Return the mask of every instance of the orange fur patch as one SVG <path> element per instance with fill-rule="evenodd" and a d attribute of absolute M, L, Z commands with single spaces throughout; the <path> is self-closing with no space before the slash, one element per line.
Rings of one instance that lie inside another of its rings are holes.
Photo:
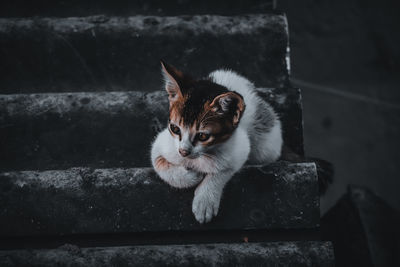
<path fill-rule="evenodd" d="M 181 114 L 184 104 L 185 101 L 183 97 L 179 97 L 177 100 L 170 103 L 169 115 L 170 120 L 175 122 L 175 123 L 179 124 L 181 120 Z"/>
<path fill-rule="evenodd" d="M 164 157 L 160 156 L 156 158 L 155 163 L 155 168 L 158 170 L 166 170 L 171 167 L 172 164 L 165 159 Z"/>

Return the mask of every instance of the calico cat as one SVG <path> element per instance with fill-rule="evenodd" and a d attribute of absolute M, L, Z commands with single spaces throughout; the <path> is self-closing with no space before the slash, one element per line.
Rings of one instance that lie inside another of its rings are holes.
<path fill-rule="evenodd" d="M 192 211 L 197 221 L 201 223 L 208 222 L 217 215 L 224 186 L 232 177 L 246 162 L 250 164 L 266 164 L 276 161 L 280 156 L 283 143 L 280 119 L 269 104 L 264 101 L 256 94 L 254 85 L 247 79 L 230 70 L 217 70 L 213 72 L 205 79 L 194 79 L 190 76 L 165 63 L 161 62 L 163 75 L 165 80 L 165 88 L 168 93 L 169 105 L 169 118 L 167 128 L 159 133 L 152 145 L 151 154 L 151 159 L 154 169 L 163 180 L 174 187 L 185 188 L 197 185 L 192 204 Z"/>

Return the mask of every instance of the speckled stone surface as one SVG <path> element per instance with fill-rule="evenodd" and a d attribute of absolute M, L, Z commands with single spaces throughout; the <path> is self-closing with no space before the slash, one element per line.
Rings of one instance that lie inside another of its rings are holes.
<path fill-rule="evenodd" d="M 131 90 L 154 91 L 161 88 L 160 59 L 201 78 L 217 68 L 231 68 L 251 79 L 257 86 L 274 87 L 283 87 L 288 85 L 287 59 L 288 55 L 288 37 L 286 16 L 278 14 L 257 14 L 237 16 L 199 15 L 173 16 L 144 16 L 140 15 L 127 17 L 99 16 L 59 18 L 0 18 L 0 72 L 3 76 L 0 80 L 0 93 L 17 93 L 85 91 L 100 91 Z"/>
<path fill-rule="evenodd" d="M 0 265 L 4 267 L 19 266 L 83 266 L 87 267 L 110 266 L 212 266 L 292 266 L 296 267 L 307 266 L 317 266 L 322 267 L 335 266 L 332 246 L 330 242 L 305 242 L 277 242 L 263 243 L 219 244 L 152 246 L 108 247 L 81 248 L 70 245 L 65 245 L 57 249 L 45 250 L 22 250 L 0 251 Z"/>
<path fill-rule="evenodd" d="M 75 168 L 57 171 L 28 171 L 0 173 L 0 236 L 16 236 L 50 234 L 149 232 L 176 230 L 191 231 L 195 230 L 264 229 L 307 229 L 319 227 L 319 209 L 318 186 L 315 165 L 311 163 L 292 164 L 281 162 L 272 165 L 263 167 L 247 166 L 234 176 L 225 189 L 218 216 L 210 223 L 201 225 L 195 220 L 191 210 L 194 189 L 179 190 L 171 187 L 158 178 L 152 168 L 104 169 Z"/>
<path fill-rule="evenodd" d="M 148 93 L 134 91 L 130 92 L 95 92 L 32 94 L 0 95 L 0 170 L 28 170 L 61 169 L 77 166 L 83 166 L 96 168 L 119 167 L 143 167 L 151 165 L 149 152 L 152 141 L 158 132 L 166 126 L 168 115 L 168 101 L 165 91 L 160 91 Z M 283 124 L 284 143 L 299 154 L 303 154 L 302 121 L 302 114 L 300 93 L 298 89 L 259 89 L 260 95 L 272 104 L 281 117 Z"/>
<path fill-rule="evenodd" d="M 276 1 L 270 0 L 229 0 L 229 6 L 225 0 L 171 0 L 167 1 L 163 0 L 116 0 L 112 1 L 106 0 L 98 0 L 94 1 L 90 0 L 37 0 L 33 2 L 30 0 L 2 0 L 0 3 L 0 17 L 20 17 L 43 16 L 68 17 L 73 16 L 84 16 L 102 14 L 125 16 L 138 14 L 155 15 L 203 14 L 222 14 L 227 15 L 251 13 L 261 13 L 270 12 Z"/>

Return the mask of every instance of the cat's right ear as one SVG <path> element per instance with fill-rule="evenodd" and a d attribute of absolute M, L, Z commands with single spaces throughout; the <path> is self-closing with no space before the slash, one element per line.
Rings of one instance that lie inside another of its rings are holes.
<path fill-rule="evenodd" d="M 172 66 L 165 63 L 165 62 L 161 61 L 161 68 L 165 83 L 165 88 L 168 94 L 168 96 L 170 103 L 171 103 L 177 100 L 181 97 L 183 97 L 181 87 L 181 82 L 179 81 L 183 80 L 183 73 Z"/>
<path fill-rule="evenodd" d="M 243 98 L 240 94 L 231 91 L 231 92 L 224 93 L 215 97 L 210 106 L 214 112 L 218 114 L 222 114 L 226 115 L 231 116 L 232 120 L 234 126 L 237 126 L 242 115 L 245 109 L 245 104 Z"/>

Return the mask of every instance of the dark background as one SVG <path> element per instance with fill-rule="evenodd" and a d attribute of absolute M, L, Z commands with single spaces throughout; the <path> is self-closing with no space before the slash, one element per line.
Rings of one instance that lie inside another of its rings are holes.
<path fill-rule="evenodd" d="M 331 161 L 335 166 L 336 173 L 334 182 L 321 201 L 322 214 L 326 212 L 345 191 L 348 184 L 364 185 L 383 198 L 393 207 L 400 209 L 400 198 L 397 191 L 400 187 L 399 171 L 400 157 L 399 147 L 400 127 L 400 94 L 399 90 L 400 56 L 400 5 L 398 0 L 304 0 L 300 1 L 290 0 L 265 1 L 259 0 L 248 0 L 216 1 L 195 1 L 183 0 L 175 1 L 176 6 L 160 0 L 117 1 L 91 0 L 82 1 L 42 0 L 35 1 L 19 0 L 5 0 L 0 2 L 0 17 L 18 17 L 53 16 L 57 17 L 84 16 L 102 14 L 122 16 L 140 14 L 164 15 L 203 14 L 209 13 L 229 15 L 235 14 L 268 12 L 273 6 L 287 14 L 289 25 L 291 56 L 291 81 L 293 85 L 302 89 L 304 112 L 305 149 L 308 156 L 318 157 Z"/>
<path fill-rule="evenodd" d="M 276 6 L 287 14 L 289 24 L 291 55 L 291 74 L 292 84 L 302 89 L 304 112 L 305 154 L 329 160 L 335 165 L 335 180 L 321 200 L 322 213 L 326 212 L 346 190 L 348 184 L 365 185 L 395 208 L 400 210 L 400 199 L 399 195 L 400 183 L 399 167 L 400 163 L 400 74 L 400 1 L 390 0 L 377 1 L 371 0 L 304 0 L 300 1 L 279 0 Z"/>

